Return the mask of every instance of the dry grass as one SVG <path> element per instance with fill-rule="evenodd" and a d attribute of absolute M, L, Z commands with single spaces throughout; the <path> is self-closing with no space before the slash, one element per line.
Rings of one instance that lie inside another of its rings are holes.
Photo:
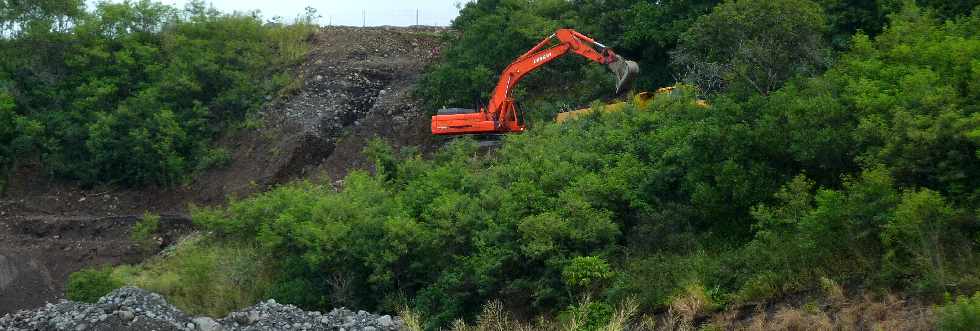
<path fill-rule="evenodd" d="M 662 330 L 669 331 L 673 330 L 682 331 L 693 330 L 692 322 L 689 322 L 679 314 L 671 307 L 667 312 L 663 318 L 662 324 L 658 327 L 651 329 L 649 330 Z"/>
<path fill-rule="evenodd" d="M 932 330 L 936 327 L 934 310 L 930 307 L 907 301 L 895 295 L 874 296 L 869 294 L 849 297 L 842 287 L 830 280 L 824 280 L 823 284 L 823 295 L 805 303 L 785 304 L 774 307 L 762 305 L 757 306 L 754 312 L 732 309 L 711 313 L 712 305 L 702 289 L 692 286 L 685 292 L 675 297 L 665 313 L 657 315 L 640 315 L 638 303 L 634 300 L 627 300 L 618 306 L 610 321 L 598 330 L 607 331 L 682 331 L 705 330 L 742 330 L 746 331 L 767 330 L 890 330 Z M 531 323 L 516 320 L 500 301 L 494 301 L 485 305 L 475 325 L 469 325 L 461 320 L 454 321 L 449 331 L 573 331 L 584 325 L 573 317 L 563 321 L 541 318 Z M 422 321 L 410 311 L 403 311 L 402 315 L 408 330 L 417 331 L 421 330 Z"/>
<path fill-rule="evenodd" d="M 842 324 L 856 328 L 875 330 L 931 330 L 935 328 L 935 317 L 932 308 L 909 303 L 905 300 L 893 294 L 889 294 L 878 300 L 869 295 L 865 295 L 861 301 L 854 304 L 846 305 L 840 310 L 838 319 Z"/>
<path fill-rule="evenodd" d="M 539 318 L 533 323 L 526 322 L 518 320 L 512 316 L 500 301 L 491 301 L 485 305 L 475 325 L 468 325 L 464 320 L 457 320 L 453 322 L 449 329 L 453 331 L 576 331 L 583 325 L 573 317 L 563 322 L 553 319 Z M 653 330 L 657 322 L 651 317 L 636 318 L 639 307 L 637 300 L 628 299 L 623 302 L 614 313 L 610 321 L 598 330 L 605 331 L 640 330 Z M 424 324 L 417 314 L 409 310 L 402 310 L 400 314 L 405 323 L 408 330 L 415 331 L 423 330 L 420 326 Z"/>
<path fill-rule="evenodd" d="M 624 330 L 628 328 L 632 319 L 639 312 L 639 304 L 634 298 L 629 298 L 620 304 L 619 308 L 614 313 L 611 319 L 606 326 L 602 328 L 602 331 L 615 331 Z"/>
<path fill-rule="evenodd" d="M 846 303 L 847 299 L 844 293 L 843 289 L 837 282 L 830 278 L 822 277 L 820 280 L 822 289 L 827 300 L 832 304 L 842 304 Z"/>
<path fill-rule="evenodd" d="M 683 321 L 689 324 L 693 323 L 695 319 L 703 315 L 713 308 L 714 304 L 711 301 L 702 285 L 698 284 L 691 284 L 685 288 L 685 291 L 671 299 L 670 310 L 678 314 L 682 317 Z"/>
<path fill-rule="evenodd" d="M 399 314 L 404 324 L 404 328 L 410 331 L 423 331 L 422 325 L 422 321 L 419 315 L 407 307 L 403 307 L 400 311 Z"/>
<path fill-rule="evenodd" d="M 455 320 L 450 329 L 454 331 L 506 331 L 515 330 L 513 331 L 536 330 L 529 324 L 523 323 L 513 318 L 500 301 L 492 301 L 484 305 L 483 309 L 477 321 L 476 325 L 472 326 L 468 325 L 462 320 Z"/>
<path fill-rule="evenodd" d="M 265 291 L 272 283 L 271 263 L 262 260 L 256 247 L 251 245 L 212 241 L 209 237 L 199 234 L 192 234 L 182 239 L 176 244 L 138 266 L 118 266 L 114 273 L 127 284 L 143 288 L 163 295 L 170 302 L 182 310 L 191 314 L 218 317 L 223 316 L 232 311 L 249 306 L 265 298 Z"/>
<path fill-rule="evenodd" d="M 718 314 L 712 320 L 712 324 L 728 330 L 884 330 L 933 330 L 935 326 L 935 318 L 931 308 L 906 301 L 895 295 L 886 295 L 882 297 L 867 295 L 849 299 L 841 288 L 832 283 L 825 282 L 825 305 L 819 305 L 812 303 L 801 305 L 781 305 L 774 309 L 765 309 L 761 306 L 747 319 L 739 319 L 737 312 L 731 311 Z"/>

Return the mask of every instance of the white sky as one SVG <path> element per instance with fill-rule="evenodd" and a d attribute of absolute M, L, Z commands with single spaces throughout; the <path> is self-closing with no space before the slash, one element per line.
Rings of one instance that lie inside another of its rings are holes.
<path fill-rule="evenodd" d="M 466 0 L 307 0 L 204 0 L 223 12 L 260 10 L 263 18 L 268 19 L 275 16 L 281 16 L 287 21 L 304 12 L 304 8 L 309 6 L 317 9 L 318 13 L 322 16 L 321 24 L 345 25 L 356 26 L 362 26 L 362 10 L 366 15 L 366 26 L 388 25 L 397 26 L 415 25 L 416 21 L 416 9 L 419 13 L 419 24 L 445 26 L 458 15 L 457 3 L 469 1 Z M 157 1 L 182 8 L 189 0 L 157 0 Z M 90 6 L 99 0 L 88 0 Z M 121 0 L 112 0 L 112 2 L 121 2 Z"/>

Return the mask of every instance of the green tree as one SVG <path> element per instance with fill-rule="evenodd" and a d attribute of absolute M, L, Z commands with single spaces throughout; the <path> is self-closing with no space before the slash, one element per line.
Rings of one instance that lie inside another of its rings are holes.
<path fill-rule="evenodd" d="M 208 144 L 214 137 L 255 111 L 292 79 L 289 67 L 301 60 L 309 48 L 305 38 L 315 30 L 308 19 L 293 25 L 265 26 L 257 16 L 242 14 L 222 14 L 198 1 L 181 10 L 149 0 L 97 3 L 92 12 L 84 12 L 83 1 L 6 1 L 0 12 L 0 24 L 15 30 L 0 37 L 0 54 L 11 61 L 0 63 L 3 87 L 14 99 L 15 113 L 41 129 L 31 144 L 48 172 L 62 178 L 76 179 L 88 184 L 100 183 L 173 185 L 181 183 L 189 174 L 216 162 L 220 158 Z M 36 51 L 19 55 L 26 46 Z"/>
<path fill-rule="evenodd" d="M 15 34 L 25 34 L 32 35 L 53 32 L 66 32 L 70 30 L 76 19 L 84 14 L 84 0 L 2 0 L 0 4 L 0 35 Z"/>
<path fill-rule="evenodd" d="M 13 98 L 8 94 L 0 91 L 0 196 L 5 190 L 7 181 L 12 170 L 17 167 L 18 160 L 33 151 L 34 146 L 42 130 L 40 123 L 23 116 L 17 114 L 14 110 L 15 106 Z"/>
<path fill-rule="evenodd" d="M 826 17 L 821 7 L 810 0 L 771 1 L 753 0 L 738 0 L 723 3 L 715 7 L 710 14 L 700 17 L 682 36 L 677 50 L 672 54 L 674 63 L 681 71 L 685 81 L 695 83 L 707 92 L 728 89 L 753 92 L 766 95 L 782 86 L 788 80 L 798 75 L 813 75 L 819 73 L 829 65 L 830 59 L 825 36 L 827 29 Z"/>
<path fill-rule="evenodd" d="M 894 219 L 884 226 L 882 241 L 886 249 L 884 261 L 886 275 L 895 280 L 911 280 L 910 288 L 922 294 L 938 295 L 947 291 L 946 287 L 955 277 L 948 274 L 953 269 L 945 264 L 951 260 L 949 254 L 959 249 L 969 249 L 969 247 L 956 247 L 956 244 L 970 240 L 961 236 L 954 225 L 958 220 L 957 212 L 936 191 L 926 190 L 907 192 L 902 196 L 902 200 L 896 208 Z"/>
<path fill-rule="evenodd" d="M 676 81 L 677 73 L 671 66 L 671 53 L 677 46 L 684 32 L 688 30 L 700 16 L 711 12 L 712 8 L 721 1 L 717 0 L 701 0 L 695 1 L 672 0 L 655 2 L 647 1 L 637 1 L 629 10 L 622 34 L 623 42 L 617 45 L 616 50 L 628 55 L 630 59 L 635 59 L 640 61 L 643 76 L 637 81 L 638 86 L 644 89 L 651 90 L 672 84 Z"/>

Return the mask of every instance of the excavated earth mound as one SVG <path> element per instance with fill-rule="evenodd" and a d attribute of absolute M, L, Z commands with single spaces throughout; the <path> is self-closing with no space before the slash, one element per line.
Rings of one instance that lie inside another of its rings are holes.
<path fill-rule="evenodd" d="M 372 28 L 328 27 L 314 36 L 312 50 L 308 60 L 299 68 L 304 85 L 296 94 L 273 105 L 264 114 L 264 128 L 229 136 L 221 142 L 233 147 L 235 161 L 230 167 L 213 171 L 200 178 L 198 184 L 206 200 L 221 200 L 228 194 L 242 195 L 297 178 L 325 177 L 335 180 L 342 178 L 349 170 L 369 167 L 361 152 L 371 138 L 380 137 L 396 147 L 417 146 L 424 151 L 432 150 L 437 143 L 429 133 L 429 119 L 425 110 L 410 96 L 414 85 L 427 65 L 438 56 L 441 44 L 440 29 Z"/>
<path fill-rule="evenodd" d="M 67 275 L 84 267 L 106 264 L 136 263 L 153 252 L 142 251 L 128 239 L 131 227 L 145 211 L 163 215 L 158 243 L 163 247 L 191 228 L 187 213 L 187 205 L 220 205 L 229 197 L 244 197 L 293 180 L 303 179 L 336 181 L 353 169 L 367 169 L 369 164 L 361 152 L 370 138 L 381 137 L 396 147 L 417 146 L 424 152 L 433 150 L 437 143 L 429 134 L 427 112 L 409 95 L 425 67 L 438 56 L 445 30 L 440 28 L 371 28 L 327 27 L 313 35 L 309 41 L 312 47 L 307 59 L 296 68 L 301 83 L 284 97 L 266 96 L 271 101 L 262 111 L 258 125 L 228 133 L 216 142 L 231 153 L 233 158 L 228 166 L 209 170 L 196 176 L 191 183 L 175 188 L 153 188 L 85 187 L 49 178 L 39 164 L 25 164 L 14 172 L 5 195 L 0 196 L 0 314 L 39 306 L 62 299 Z"/>
<path fill-rule="evenodd" d="M 336 330 L 391 331 L 403 329 L 403 321 L 398 317 L 374 315 L 363 311 L 353 312 L 344 308 L 335 309 L 328 313 L 308 312 L 291 305 L 283 305 L 270 300 L 230 314 L 224 318 L 216 320 L 206 317 L 194 317 L 184 313 L 166 302 L 162 296 L 132 287 L 128 287 L 115 290 L 99 300 L 97 304 L 90 304 L 66 301 L 32 310 L 26 310 L 0 317 L 0 330 L 18 331 L 23 330 L 56 330 L 60 331 L 111 330 L 159 331 L 172 330 L 190 331 L 283 330 Z"/>

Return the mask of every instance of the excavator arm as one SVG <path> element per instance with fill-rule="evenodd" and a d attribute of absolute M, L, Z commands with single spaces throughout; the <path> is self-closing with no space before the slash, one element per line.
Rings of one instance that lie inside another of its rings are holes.
<path fill-rule="evenodd" d="M 469 111 L 461 109 L 441 110 L 437 115 L 432 117 L 431 129 L 433 134 L 443 135 L 523 132 L 526 127 L 517 111 L 511 92 L 522 78 L 546 64 L 571 52 L 607 66 L 617 75 L 617 94 L 638 72 L 638 67 L 635 62 L 625 60 L 610 49 L 586 36 L 571 29 L 559 29 L 553 34 L 519 57 L 502 72 L 488 105 L 479 111 Z M 558 42 L 557 45 L 550 46 L 556 38 Z"/>

